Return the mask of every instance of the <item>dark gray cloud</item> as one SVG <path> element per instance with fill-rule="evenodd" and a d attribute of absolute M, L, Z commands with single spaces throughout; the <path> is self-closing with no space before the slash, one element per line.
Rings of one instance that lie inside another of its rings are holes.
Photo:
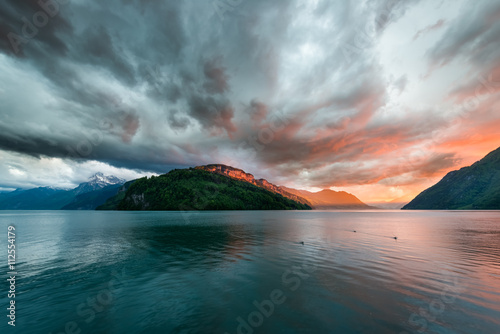
<path fill-rule="evenodd" d="M 173 129 L 177 129 L 181 130 L 186 129 L 186 128 L 190 123 L 189 119 L 186 117 L 181 113 L 174 109 L 175 110 L 171 110 L 168 119 L 170 125 Z"/>
<path fill-rule="evenodd" d="M 268 113 L 268 106 L 263 103 L 255 99 L 250 102 L 250 105 L 247 111 L 250 115 L 251 118 L 256 125 L 260 125 L 267 117 Z"/>
<path fill-rule="evenodd" d="M 204 128 L 211 129 L 225 129 L 228 135 L 237 130 L 232 121 L 234 114 L 234 110 L 229 101 L 211 96 L 203 97 L 194 94 L 189 101 L 189 115 L 192 116 L 200 122 Z"/>
<path fill-rule="evenodd" d="M 211 59 L 213 60 L 206 61 L 203 67 L 204 73 L 206 80 L 204 86 L 208 94 L 209 93 L 216 94 L 220 94 L 224 93 L 229 90 L 228 77 L 225 68 L 217 64 L 219 61 L 216 59 Z"/>
<path fill-rule="evenodd" d="M 3 20 L 0 24 L 0 50 L 12 56 L 19 57 L 26 57 L 25 49 L 28 45 L 35 44 L 39 51 L 43 51 L 60 56 L 65 54 L 68 49 L 65 39 L 61 35 L 71 35 L 73 31 L 73 27 L 66 18 L 60 15 L 62 5 L 58 1 L 48 4 L 49 1 L 29 0 L 23 1 L 5 0 L 0 7 L 0 16 Z"/>

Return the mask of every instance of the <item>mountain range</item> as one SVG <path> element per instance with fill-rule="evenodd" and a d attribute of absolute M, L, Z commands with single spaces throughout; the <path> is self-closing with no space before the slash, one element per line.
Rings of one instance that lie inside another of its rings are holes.
<path fill-rule="evenodd" d="M 125 180 L 112 176 L 106 176 L 101 173 L 96 173 L 86 182 L 73 189 L 68 190 L 49 187 L 41 187 L 27 190 L 19 189 L 12 192 L 4 193 L 0 193 L 0 210 L 92 210 L 103 203 L 110 197 L 116 194 L 118 190 L 125 182 Z"/>
<path fill-rule="evenodd" d="M 220 164 L 213 164 L 180 170 L 174 170 L 158 177 L 144 178 L 127 182 L 114 176 L 106 176 L 101 173 L 97 173 L 74 189 L 67 190 L 50 187 L 42 187 L 26 190 L 19 189 L 9 193 L 0 193 L 0 210 L 93 210 L 97 208 L 104 210 L 120 209 L 125 210 L 183 210 L 187 209 L 198 210 L 200 197 L 205 197 L 206 191 L 217 189 L 217 195 L 203 208 L 209 210 L 221 210 L 236 209 L 240 210 L 273 209 L 373 209 L 351 194 L 344 192 L 338 192 L 327 189 L 315 193 L 276 185 L 264 179 L 259 179 L 240 169 Z"/>
<path fill-rule="evenodd" d="M 326 190 L 316 193 L 277 186 L 264 179 L 257 179 L 251 174 L 247 173 L 240 169 L 220 164 L 212 164 L 183 170 L 175 170 L 161 176 L 148 179 L 144 178 L 123 187 L 117 195 L 111 198 L 102 206 L 97 209 L 107 210 L 111 209 L 128 210 L 246 210 L 279 209 L 367 209 L 371 208 L 349 193 Z"/>
<path fill-rule="evenodd" d="M 327 189 L 317 192 L 295 189 L 273 184 L 264 179 L 257 179 L 252 175 L 240 169 L 220 164 L 213 164 L 191 168 L 171 171 L 166 174 L 155 177 L 126 181 L 117 177 L 97 173 L 76 188 L 67 190 L 50 187 L 42 187 L 26 190 L 20 189 L 10 192 L 0 192 L 0 210 L 93 210 L 97 208 L 103 210 L 234 210 L 286 209 L 376 209 L 360 201 L 356 196 L 346 192 Z M 500 147 L 479 161 L 470 166 L 449 173 L 437 184 L 424 191 L 401 209 L 415 210 L 500 209 Z M 402 198 L 386 204 L 387 208 L 394 208 L 406 199 Z M 209 198 L 208 202 L 200 206 L 200 200 Z"/>
<path fill-rule="evenodd" d="M 439 182 L 421 193 L 403 208 L 405 210 L 500 210 L 500 147 L 479 161 L 470 166 L 449 173 Z"/>
<path fill-rule="evenodd" d="M 324 189 L 318 192 L 312 192 L 304 190 L 300 190 L 284 187 L 280 187 L 287 192 L 303 198 L 314 208 L 323 210 L 330 209 L 376 209 L 364 203 L 355 196 L 349 193 L 342 191 L 339 192 L 328 189 Z"/>

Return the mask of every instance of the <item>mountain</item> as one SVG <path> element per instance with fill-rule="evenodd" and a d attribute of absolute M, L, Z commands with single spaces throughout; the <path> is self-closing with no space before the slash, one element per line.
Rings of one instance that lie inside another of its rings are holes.
<path fill-rule="evenodd" d="M 210 164 L 212 165 L 201 166 L 195 167 L 195 169 L 208 171 L 209 172 L 227 176 L 237 180 L 239 180 L 250 183 L 258 187 L 265 189 L 274 193 L 290 199 L 297 202 L 311 206 L 310 202 L 300 195 L 295 194 L 288 191 L 283 187 L 280 187 L 273 184 L 264 179 L 255 179 L 253 175 L 245 172 L 243 170 L 221 164 Z"/>
<path fill-rule="evenodd" d="M 112 176 L 105 176 L 101 173 L 98 173 L 89 178 L 88 182 L 82 183 L 76 188 L 68 190 L 52 188 L 53 187 L 42 187 L 26 190 L 18 189 L 12 192 L 6 193 L 2 193 L 0 197 L 0 210 L 57 210 L 62 209 L 66 210 L 81 209 L 85 209 L 92 210 L 105 202 L 107 198 L 116 194 L 119 187 L 126 181 Z"/>
<path fill-rule="evenodd" d="M 110 185 L 83 193 L 77 195 L 72 201 L 61 208 L 63 210 L 94 210 L 99 206 L 105 204 L 106 200 L 113 196 L 117 194 L 119 190 L 122 186 L 122 184 L 114 184 Z"/>
<path fill-rule="evenodd" d="M 72 200 L 74 196 L 67 191 L 60 189 L 56 189 L 49 187 L 41 187 L 27 190 L 19 190 L 6 194 L 0 198 L 0 210 L 57 210 Z"/>
<path fill-rule="evenodd" d="M 125 197 L 126 193 L 129 188 L 136 180 L 131 180 L 120 186 L 118 190 L 115 194 L 111 196 L 102 204 L 96 207 L 96 210 L 116 210 L 118 206 L 118 205 Z"/>
<path fill-rule="evenodd" d="M 18 195 L 25 190 L 19 188 L 14 191 L 5 191 L 0 193 L 0 205 L 1 203 L 1 202 L 8 199 Z"/>
<path fill-rule="evenodd" d="M 298 190 L 290 188 L 282 187 L 281 188 L 288 192 L 304 198 L 316 209 L 373 209 L 373 207 L 367 205 L 361 201 L 355 196 L 349 193 L 343 191 L 339 192 L 328 189 L 323 190 L 318 192 L 311 192 L 304 190 Z"/>
<path fill-rule="evenodd" d="M 205 170 L 210 172 L 228 176 L 234 179 L 241 180 L 255 185 L 290 199 L 317 209 L 372 209 L 373 207 L 368 206 L 353 195 L 346 192 L 338 192 L 326 189 L 316 193 L 279 186 L 273 184 L 264 179 L 255 179 L 253 175 L 236 168 L 220 164 L 210 165 L 195 167 L 197 169 Z"/>
<path fill-rule="evenodd" d="M 110 199 L 98 209 L 141 210 L 188 211 L 209 210 L 291 210 L 296 209 L 301 210 L 312 209 L 309 205 L 291 199 L 265 188 L 266 187 L 272 188 L 272 184 L 257 181 L 247 173 L 228 166 L 218 169 L 222 172 L 216 172 L 211 168 L 218 165 L 210 165 L 187 169 L 173 170 L 166 174 L 155 177 L 139 179 L 129 185 L 128 190 L 123 189 L 115 197 Z M 263 185 L 258 187 L 254 182 Z M 115 207 L 110 203 L 118 203 Z M 239 172 L 233 175 L 233 171 Z"/>
<path fill-rule="evenodd" d="M 375 207 L 387 210 L 399 210 L 401 209 L 412 200 L 416 197 L 413 195 L 404 195 L 404 196 L 397 198 L 387 202 L 373 202 L 368 204 L 371 205 Z"/>
<path fill-rule="evenodd" d="M 111 185 L 120 185 L 125 183 L 126 181 L 117 177 L 113 176 L 106 176 L 99 172 L 94 175 L 90 177 L 88 181 L 84 183 L 81 183 L 78 187 L 73 190 L 77 195 L 86 193 L 105 188 Z"/>
<path fill-rule="evenodd" d="M 470 166 L 448 173 L 440 182 L 424 191 L 403 208 L 405 210 L 500 210 L 500 147 L 479 161 Z"/>

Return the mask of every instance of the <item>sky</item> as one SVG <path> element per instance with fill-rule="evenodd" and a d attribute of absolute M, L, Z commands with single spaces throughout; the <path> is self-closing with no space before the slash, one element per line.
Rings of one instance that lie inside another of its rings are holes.
<path fill-rule="evenodd" d="M 71 188 L 98 172 L 129 179 L 167 172 L 172 169 L 215 163 L 229 164 L 279 185 L 315 191 L 326 188 L 351 192 L 367 203 L 411 198 L 441 179 L 448 172 L 471 164 L 500 146 L 500 8 L 499 0 L 408 1 L 380 0 L 363 1 L 323 0 L 210 0 L 206 1 L 130 0 L 89 1 L 81 0 L 4 0 L 0 5 L 0 190 L 46 186 Z"/>

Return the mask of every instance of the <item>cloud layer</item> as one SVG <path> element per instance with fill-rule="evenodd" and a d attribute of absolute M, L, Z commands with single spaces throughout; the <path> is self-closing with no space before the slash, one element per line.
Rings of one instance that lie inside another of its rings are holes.
<path fill-rule="evenodd" d="M 73 172 L 66 177 L 54 176 L 60 186 L 75 184 L 99 166 L 131 177 L 149 172 L 162 173 L 174 168 L 210 163 L 228 163 L 280 184 L 311 189 L 331 187 L 353 191 L 366 201 L 390 199 L 421 191 L 451 170 L 474 161 L 500 145 L 498 106 L 500 87 L 500 6 L 499 1 L 403 1 L 381 0 L 359 3 L 323 0 L 309 1 L 205 1 L 201 2 L 118 0 L 102 2 L 77 0 L 7 1 L 0 5 L 0 152 L 2 156 L 0 182 L 1 188 L 45 185 L 51 182 L 40 166 L 48 161 Z M 28 181 L 21 174 L 34 174 Z"/>

